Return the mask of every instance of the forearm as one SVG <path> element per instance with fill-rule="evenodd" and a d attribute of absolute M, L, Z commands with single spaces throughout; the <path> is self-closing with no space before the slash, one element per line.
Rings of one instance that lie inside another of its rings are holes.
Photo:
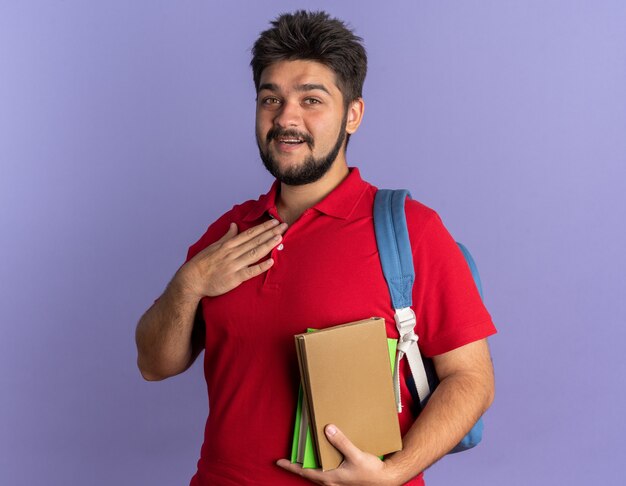
<path fill-rule="evenodd" d="M 403 439 L 403 450 L 392 455 L 386 461 L 401 483 L 406 482 L 430 466 L 455 447 L 490 405 L 493 399 L 493 378 L 470 373 L 460 373 L 446 377 L 432 394 L 427 405 L 416 420 Z"/>
<path fill-rule="evenodd" d="M 182 285 L 180 280 L 175 275 L 163 294 L 141 318 L 136 328 L 136 341 L 138 352 L 138 366 L 144 378 L 148 380 L 157 380 L 178 374 L 186 370 L 195 356 L 192 344 L 192 336 L 195 317 L 200 298 Z"/>

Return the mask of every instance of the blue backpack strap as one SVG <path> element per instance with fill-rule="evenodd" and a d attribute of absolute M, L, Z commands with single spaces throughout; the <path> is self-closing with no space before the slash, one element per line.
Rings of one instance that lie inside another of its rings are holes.
<path fill-rule="evenodd" d="M 412 254 L 404 208 L 406 199 L 410 194 L 405 190 L 379 190 L 376 195 L 374 205 L 374 221 L 378 250 L 385 279 L 387 283 L 394 311 L 394 318 L 399 335 L 397 347 L 393 378 L 395 399 L 398 412 L 402 412 L 400 363 L 405 356 L 408 362 L 414 390 L 414 396 L 419 404 L 431 394 L 431 388 L 417 343 L 418 337 L 415 333 L 416 318 L 412 306 L 412 292 L 415 275 Z"/>
<path fill-rule="evenodd" d="M 412 256 L 404 208 L 406 199 L 411 194 L 406 190 L 394 190 L 380 189 L 376 192 L 374 207 L 374 220 L 376 239 L 384 275 L 388 285 L 392 303 L 394 309 L 401 309 L 412 306 L 412 290 L 415 278 Z"/>
<path fill-rule="evenodd" d="M 409 237 L 404 207 L 406 198 L 411 197 L 408 190 L 394 190 L 380 189 L 376 192 L 374 207 L 374 223 L 377 243 L 383 272 L 389 288 L 392 304 L 395 311 L 412 306 L 412 289 L 415 279 L 415 274 Z M 482 440 L 483 422 L 480 418 L 470 431 L 450 453 L 460 452 L 474 447 Z M 483 297 L 482 286 L 477 267 L 473 258 L 467 248 L 462 243 L 457 243 L 468 265 L 481 298 Z M 415 383 L 412 376 L 408 376 L 406 381 L 416 404 L 425 404 L 425 400 L 418 395 Z M 425 367 L 432 390 L 436 386 L 437 380 L 431 360 L 426 360 Z"/>

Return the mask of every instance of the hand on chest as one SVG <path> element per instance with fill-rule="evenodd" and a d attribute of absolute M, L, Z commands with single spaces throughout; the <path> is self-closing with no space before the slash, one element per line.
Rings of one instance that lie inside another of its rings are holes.
<path fill-rule="evenodd" d="M 237 329 L 244 330 L 250 327 L 272 333 L 275 329 L 280 335 L 300 333 L 308 327 L 320 328 L 369 317 L 376 316 L 393 319 L 393 312 L 390 307 L 389 295 L 382 273 L 371 218 L 349 222 L 338 220 L 322 225 L 312 221 L 308 224 L 296 224 L 287 230 L 281 245 L 274 249 L 271 256 L 276 262 L 269 271 L 247 282 L 225 295 L 207 301 L 205 311 L 210 318 L 211 324 L 219 327 L 226 326 L 222 331 L 226 333 L 237 332 L 230 327 L 237 321 Z"/>

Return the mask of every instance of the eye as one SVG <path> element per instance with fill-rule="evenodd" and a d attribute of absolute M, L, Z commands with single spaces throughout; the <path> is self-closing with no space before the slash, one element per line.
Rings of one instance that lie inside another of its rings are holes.
<path fill-rule="evenodd" d="M 280 103 L 280 101 L 278 98 L 274 97 L 267 97 L 262 99 L 262 104 L 265 105 L 276 105 Z"/>
<path fill-rule="evenodd" d="M 309 98 L 311 97 L 307 98 L 304 101 L 305 104 L 313 105 L 317 104 L 321 104 L 321 102 L 319 99 L 315 98 Z"/>

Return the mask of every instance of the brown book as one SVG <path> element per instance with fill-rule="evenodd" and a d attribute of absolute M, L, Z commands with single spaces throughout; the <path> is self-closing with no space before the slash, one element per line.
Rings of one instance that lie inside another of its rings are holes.
<path fill-rule="evenodd" d="M 310 333 L 296 335 L 295 339 L 306 406 L 308 410 L 314 444 L 321 467 L 325 471 L 338 467 L 344 458 L 326 439 L 324 428 L 329 423 L 336 424 L 359 449 L 379 456 L 400 450 L 402 445 L 393 389 L 392 375 L 389 364 L 389 352 L 384 320 L 379 318 L 371 318 Z"/>

